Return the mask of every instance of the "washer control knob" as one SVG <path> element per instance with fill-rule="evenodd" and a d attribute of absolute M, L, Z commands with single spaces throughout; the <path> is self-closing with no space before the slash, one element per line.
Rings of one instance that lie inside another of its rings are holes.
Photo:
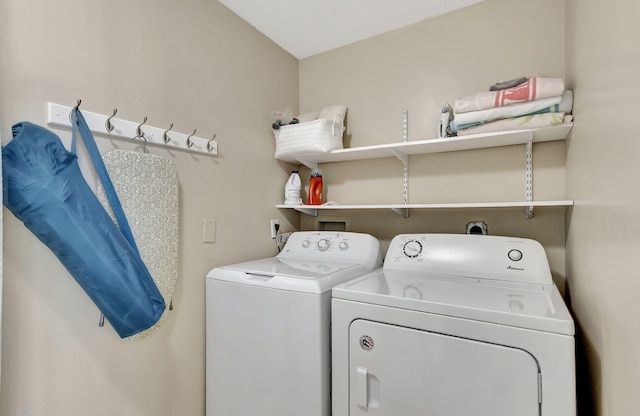
<path fill-rule="evenodd" d="M 304 248 L 308 248 L 310 245 L 311 244 L 309 240 L 304 240 L 302 243 L 302 247 Z"/>
<path fill-rule="evenodd" d="M 347 250 L 349 247 L 348 243 L 344 241 L 343 241 L 339 243 L 339 246 L 340 250 Z"/>
<path fill-rule="evenodd" d="M 329 240 L 327 239 L 322 239 L 317 242 L 317 246 L 320 251 L 324 251 L 328 249 L 330 245 Z"/>
<path fill-rule="evenodd" d="M 510 260 L 515 261 L 520 261 L 523 257 L 523 255 L 521 251 L 516 249 L 513 249 L 508 252 L 508 256 Z"/>

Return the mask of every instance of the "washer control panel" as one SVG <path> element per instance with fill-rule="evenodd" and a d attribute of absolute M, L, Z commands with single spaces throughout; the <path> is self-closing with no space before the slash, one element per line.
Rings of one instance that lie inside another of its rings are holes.
<path fill-rule="evenodd" d="M 353 263 L 369 262 L 372 261 L 381 265 L 381 258 L 379 244 L 378 240 L 370 235 L 361 233 L 345 232 L 336 232 L 316 231 L 314 232 L 296 232 L 291 235 L 278 257 L 317 259 L 321 259 L 325 261 L 343 261 Z"/>
<path fill-rule="evenodd" d="M 384 269 L 437 273 L 441 274 L 528 283 L 552 284 L 548 261 L 543 247 L 536 241 L 522 238 L 479 235 L 455 234 L 403 234 L 395 237 L 391 242 L 385 258 Z"/>
<path fill-rule="evenodd" d="M 301 242 L 301 247 L 305 250 L 309 249 L 312 250 L 326 251 L 332 248 L 338 247 L 343 250 L 348 249 L 348 244 L 345 239 L 341 238 L 340 233 L 331 233 L 333 234 L 314 235 L 307 235 Z M 286 249 L 295 250 L 295 247 L 293 247 L 288 244 Z"/>

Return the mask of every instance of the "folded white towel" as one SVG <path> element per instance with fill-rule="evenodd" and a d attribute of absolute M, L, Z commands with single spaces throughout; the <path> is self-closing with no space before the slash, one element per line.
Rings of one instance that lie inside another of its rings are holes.
<path fill-rule="evenodd" d="M 564 123 L 565 114 L 562 112 L 557 113 L 548 113 L 529 115 L 512 118 L 498 120 L 482 124 L 478 126 L 457 131 L 458 136 L 504 131 L 523 130 L 556 126 Z"/>

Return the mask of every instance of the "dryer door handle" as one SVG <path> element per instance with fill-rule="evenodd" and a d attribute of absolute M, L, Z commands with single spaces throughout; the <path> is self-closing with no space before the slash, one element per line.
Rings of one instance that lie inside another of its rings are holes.
<path fill-rule="evenodd" d="M 368 369 L 363 367 L 357 367 L 356 384 L 356 401 L 357 405 L 366 409 L 368 408 L 368 398 L 369 394 L 368 387 Z"/>

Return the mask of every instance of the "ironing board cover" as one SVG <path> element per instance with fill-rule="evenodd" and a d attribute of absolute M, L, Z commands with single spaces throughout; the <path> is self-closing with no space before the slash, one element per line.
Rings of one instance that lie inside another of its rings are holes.
<path fill-rule="evenodd" d="M 114 150 L 101 155 L 127 218 L 141 256 L 163 297 L 167 305 L 171 302 L 178 274 L 178 227 L 179 205 L 178 176 L 176 166 L 171 160 L 157 155 L 125 150 Z M 114 219 L 103 185 L 99 183 L 97 189 L 97 197 L 109 214 Z M 159 321 L 148 329 L 132 337 L 134 339 L 146 337 L 156 331 L 166 318 L 166 309 Z"/>

